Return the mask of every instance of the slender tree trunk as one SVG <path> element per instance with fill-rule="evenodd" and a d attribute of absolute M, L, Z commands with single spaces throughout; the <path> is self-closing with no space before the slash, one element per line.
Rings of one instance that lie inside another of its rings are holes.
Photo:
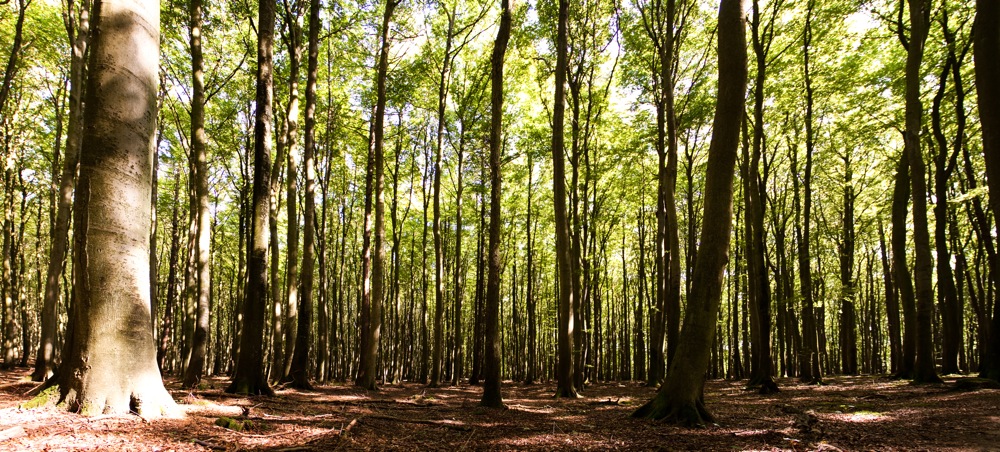
<path fill-rule="evenodd" d="M 362 330 L 359 367 L 355 384 L 369 390 L 376 389 L 377 363 L 382 316 L 382 304 L 384 289 L 384 202 L 383 184 L 384 180 L 383 150 L 384 144 L 384 119 L 386 99 L 386 76 L 388 71 L 389 27 L 394 11 L 400 0 L 387 0 L 380 30 L 380 46 L 376 79 L 376 103 L 372 120 L 373 124 L 371 136 L 369 174 L 366 191 L 374 194 L 374 251 L 368 245 L 363 253 L 363 261 L 371 260 L 371 272 L 367 272 L 367 262 L 363 262 L 362 281 L 363 293 L 362 312 L 362 324 L 368 328 Z M 366 212 L 365 243 L 371 242 L 371 226 L 369 200 L 366 204 Z"/>
<path fill-rule="evenodd" d="M 319 29 L 321 25 L 319 16 L 321 0 L 311 0 L 309 10 L 308 49 L 304 154 L 305 174 L 304 229 L 302 273 L 302 292 L 299 300 L 299 312 L 295 347 L 290 368 L 290 375 L 293 386 L 302 389 L 311 389 L 310 381 L 309 350 L 311 342 L 315 253 L 315 174 L 316 170 L 315 155 L 315 134 L 316 84 L 317 77 Z M 322 348 L 318 354 L 326 354 L 326 349 Z"/>
<path fill-rule="evenodd" d="M 183 384 L 185 388 L 196 388 L 204 372 L 209 336 L 210 318 L 211 267 L 210 262 L 211 230 L 209 206 L 207 149 L 207 138 L 204 124 L 206 99 L 204 81 L 202 46 L 202 0 L 191 0 L 189 7 L 190 19 L 190 28 L 189 35 L 192 58 L 192 75 L 193 85 L 191 105 L 191 145 L 192 175 L 194 180 L 196 212 L 190 213 L 195 216 L 196 238 L 195 243 L 196 315 L 193 341 Z"/>
<path fill-rule="evenodd" d="M 839 250 L 841 286 L 840 340 L 841 350 L 841 370 L 844 375 L 856 375 L 858 371 L 857 359 L 858 355 L 857 336 L 857 315 L 856 300 L 859 299 L 853 272 L 855 259 L 855 233 L 853 175 L 851 167 L 850 156 L 845 156 L 842 229 Z"/>
<path fill-rule="evenodd" d="M 674 422 L 699 425 L 714 420 L 703 403 L 704 378 L 709 364 L 723 285 L 724 270 L 728 257 L 732 224 L 733 174 L 739 141 L 739 119 L 744 110 L 747 75 L 746 41 L 740 0 L 721 0 L 719 12 L 719 75 L 716 111 L 705 179 L 705 217 L 719 220 L 705 225 L 694 273 L 693 292 L 686 311 L 683 329 L 675 358 L 668 373 L 669 377 L 653 399 L 635 412 L 632 416 L 668 420 Z"/>
<path fill-rule="evenodd" d="M 32 376 L 33 381 L 42 381 L 52 376 L 55 365 L 55 355 L 57 327 L 57 307 L 59 296 L 59 279 L 63 271 L 69 242 L 68 238 L 74 189 L 77 175 L 83 120 L 83 101 L 85 87 L 86 69 L 85 57 L 89 40 L 90 0 L 82 0 L 78 10 L 73 1 L 67 3 L 67 12 L 64 18 L 71 46 L 69 116 L 67 127 L 67 141 L 63 167 L 59 185 L 59 198 L 56 217 L 51 233 L 52 242 L 49 253 L 41 318 L 41 334 L 39 347 Z"/>
<path fill-rule="evenodd" d="M 264 0 L 259 3 L 258 46 L 258 65 L 256 77 L 256 103 L 254 133 L 254 162 L 251 225 L 247 279 L 242 309 L 242 331 L 237 365 L 227 392 L 241 394 L 273 394 L 264 371 L 263 335 L 268 284 L 267 256 L 270 237 L 268 226 L 271 186 L 271 161 L 270 157 L 272 133 L 273 101 L 273 49 L 275 18 L 275 1 Z"/>
<path fill-rule="evenodd" d="M 498 339 L 500 300 L 500 272 L 501 268 L 500 249 L 501 203 L 502 184 L 501 168 L 503 104 L 503 65 L 511 30 L 512 19 L 508 0 L 501 0 L 502 13 L 500 24 L 491 59 L 491 114 L 490 145 L 490 171 L 491 193 L 489 244 L 489 265 L 486 300 L 485 327 L 486 343 L 484 365 L 484 390 L 480 405 L 488 407 L 500 408 L 504 406 L 501 394 L 500 343 Z"/>
<path fill-rule="evenodd" d="M 879 235 L 880 251 L 885 291 L 886 309 L 886 315 L 889 338 L 890 352 L 890 371 L 893 373 L 898 372 L 902 358 L 902 352 L 900 315 L 899 298 L 898 293 L 894 286 L 892 269 L 889 262 L 888 251 L 886 245 L 884 227 L 879 219 Z"/>
<path fill-rule="evenodd" d="M 820 366 L 820 350 L 813 294 L 810 243 L 812 192 L 812 159 L 814 152 L 813 107 L 813 91 L 811 80 L 809 59 L 812 42 L 811 16 L 816 0 L 809 0 L 805 28 L 803 35 L 804 73 L 806 100 L 805 126 L 806 130 L 806 158 L 803 176 L 801 219 L 801 225 L 797 224 L 796 237 L 798 244 L 798 257 L 800 284 L 800 292 L 802 299 L 802 336 L 803 340 L 802 357 L 800 361 L 800 381 L 818 383 L 822 381 Z M 799 211 L 798 202 L 798 178 L 793 178 L 796 188 L 796 210 Z"/>
<path fill-rule="evenodd" d="M 433 177 L 433 231 L 435 263 L 435 276 L 434 280 L 435 288 L 434 341 L 433 366 L 431 372 L 430 387 L 437 387 L 441 381 L 442 361 L 444 354 L 444 329 L 443 320 L 445 307 L 444 282 L 444 246 L 442 236 L 440 206 L 441 164 L 445 124 L 445 110 L 448 93 L 447 86 L 452 54 L 452 39 L 454 35 L 455 18 L 453 14 L 448 14 L 448 29 L 446 35 L 446 40 L 438 87 L 438 116 L 435 147 Z"/>

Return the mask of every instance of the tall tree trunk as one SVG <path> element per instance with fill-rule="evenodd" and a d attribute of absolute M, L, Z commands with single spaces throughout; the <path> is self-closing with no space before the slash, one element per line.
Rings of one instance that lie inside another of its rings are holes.
<path fill-rule="evenodd" d="M 52 376 L 55 365 L 56 332 L 57 328 L 57 307 L 60 289 L 59 280 L 63 271 L 69 242 L 68 236 L 73 198 L 77 174 L 83 121 L 83 98 L 85 89 L 86 69 L 85 57 L 89 40 L 90 0 L 83 0 L 77 9 L 72 0 L 68 2 L 64 19 L 71 47 L 70 70 L 69 118 L 67 126 L 67 141 L 62 173 L 60 177 L 57 213 L 51 233 L 52 243 L 49 252 L 41 317 L 41 334 L 39 347 L 32 376 L 33 381 L 42 381 Z"/>
<path fill-rule="evenodd" d="M 315 264 L 315 174 L 316 170 L 315 157 L 315 120 L 319 30 L 321 26 L 319 15 L 321 0 L 311 0 L 309 12 L 308 47 L 304 157 L 305 173 L 304 226 L 302 269 L 302 292 L 299 301 L 299 312 L 295 347 L 289 373 L 294 387 L 302 389 L 311 389 L 310 381 L 309 350 L 311 342 L 313 303 L 313 292 Z M 321 348 L 318 354 L 325 354 L 328 350 Z"/>
<path fill-rule="evenodd" d="M 439 75 L 437 121 L 433 177 L 433 233 L 435 264 L 435 276 L 434 280 L 435 288 L 434 339 L 433 361 L 429 386 L 436 387 L 441 383 L 442 360 L 444 355 L 444 327 L 443 323 L 445 298 L 444 291 L 444 246 L 442 237 L 440 208 L 441 162 L 442 157 L 445 123 L 445 110 L 448 93 L 447 85 L 449 80 L 448 76 L 451 68 L 452 46 L 452 40 L 454 35 L 455 19 L 454 14 L 446 12 L 448 19 L 448 26 L 443 60 Z"/>
<path fill-rule="evenodd" d="M 822 381 L 820 365 L 819 342 L 813 294 L 810 243 L 812 192 L 812 160 L 814 152 L 813 107 L 813 90 L 811 79 L 809 59 L 812 42 L 811 19 L 816 0 L 809 0 L 803 37 L 804 72 L 806 102 L 805 122 L 806 134 L 806 158 L 802 185 L 801 224 L 796 224 L 796 240 L 798 244 L 798 257 L 800 284 L 800 292 L 802 299 L 802 322 L 803 354 L 800 364 L 800 381 L 818 383 Z M 799 212 L 798 193 L 798 178 L 792 178 L 796 188 L 796 211 Z"/>
<path fill-rule="evenodd" d="M 275 0 L 264 0 L 259 2 L 259 14 L 257 51 L 258 64 L 256 78 L 256 104 L 254 130 L 254 163 L 251 223 L 247 279 L 242 308 L 240 350 L 236 368 L 227 392 L 241 394 L 273 394 L 264 371 L 263 335 L 268 284 L 268 268 L 267 257 L 270 235 L 268 224 L 271 199 L 271 149 L 273 106 L 273 48 L 275 21 Z"/>
<path fill-rule="evenodd" d="M 191 148 L 192 174 L 194 181 L 196 212 L 190 213 L 195 216 L 196 238 L 195 242 L 196 280 L 196 315 L 193 341 L 183 383 L 184 388 L 196 388 L 203 374 L 206 360 L 210 325 L 210 309 L 211 267 L 210 262 L 211 230 L 209 206 L 207 149 L 207 138 L 204 124 L 206 99 L 204 81 L 202 42 L 202 0 L 191 0 L 189 7 L 190 19 L 190 29 L 189 34 L 191 53 L 193 86 L 191 104 Z"/>
<path fill-rule="evenodd" d="M 924 0 L 908 0 L 910 11 L 910 39 L 907 47 L 905 113 L 905 151 L 909 156 L 911 191 L 913 206 L 914 248 L 914 278 L 917 318 L 916 328 L 917 344 L 913 378 L 915 382 L 927 383 L 940 381 L 935 369 L 932 327 L 934 298 L 933 281 L 933 266 L 928 228 L 927 209 L 926 171 L 920 144 L 921 125 L 923 112 L 920 99 L 920 69 L 927 32 L 928 6 Z"/>
<path fill-rule="evenodd" d="M 849 154 L 845 156 L 842 227 L 839 250 L 841 288 L 840 338 L 841 346 L 841 370 L 844 375 L 856 375 L 858 371 L 857 358 L 858 354 L 857 337 L 857 311 L 855 301 L 859 299 L 854 278 L 855 246 L 855 229 L 854 202 L 855 198 L 853 176 Z"/>
<path fill-rule="evenodd" d="M 156 354 L 149 314 L 148 236 L 150 216 L 134 214 L 149 211 L 154 150 L 159 44 L 159 3 L 154 1 L 134 2 L 98 1 L 95 7 L 95 29 L 102 31 L 95 35 L 91 54 L 80 161 L 80 173 L 74 205 L 76 224 L 74 263 L 74 291 L 65 358 L 59 377 L 60 402 L 70 409 L 88 414 L 137 412 L 144 417 L 175 414 L 176 405 L 164 387 L 156 363 Z"/>
<path fill-rule="evenodd" d="M 897 165 L 892 202 L 892 226 L 891 241 L 894 284 L 903 313 L 903 325 L 902 360 L 897 367 L 896 377 L 901 378 L 910 378 L 913 372 L 916 353 L 916 311 L 913 284 L 908 267 L 906 254 L 907 246 L 906 228 L 910 188 L 908 155 L 903 152 Z"/>
<path fill-rule="evenodd" d="M 463 165 L 465 135 L 464 130 L 460 133 L 457 160 L 456 211 L 455 244 L 454 259 L 455 270 L 453 275 L 454 307 L 453 333 L 455 338 L 453 385 L 458 385 L 463 378 L 464 361 L 463 357 L 464 342 L 462 328 L 463 321 L 462 306 L 464 290 L 463 280 L 462 251 L 462 240 L 463 232 L 462 213 Z"/>
<path fill-rule="evenodd" d="M 574 398 L 578 395 L 575 384 L 574 347 L 575 326 L 573 278 L 569 223 L 567 216 L 564 158 L 565 150 L 564 140 L 565 92 L 567 65 L 567 30 L 569 0 L 559 0 L 558 25 L 556 46 L 557 60 L 555 72 L 555 90 L 552 120 L 553 192 L 558 276 L 559 308 L 557 381 L 556 396 Z"/>
<path fill-rule="evenodd" d="M 981 123 L 983 146 L 983 153 L 986 163 L 987 182 L 990 194 L 989 201 L 995 224 L 1000 224 L 1000 86 L 988 81 L 1000 79 L 1000 29 L 996 26 L 1000 21 L 1000 3 L 988 0 L 977 0 L 974 33 L 974 57 L 977 85 L 979 115 Z M 981 367 L 980 376 L 1000 381 L 1000 302 L 994 302 L 986 362 Z"/>
<path fill-rule="evenodd" d="M 376 102 L 372 119 L 372 127 L 366 193 L 365 248 L 363 252 L 362 289 L 362 328 L 359 366 L 355 384 L 366 389 L 376 389 L 377 362 L 382 316 L 382 304 L 384 288 L 383 274 L 384 249 L 384 196 L 383 192 L 384 178 L 383 150 L 384 144 L 384 119 L 386 99 L 386 78 L 388 70 L 389 28 L 393 13 L 400 0 L 387 0 L 380 30 L 380 46 L 376 79 Z M 371 197 L 367 194 L 374 196 L 374 243 L 370 244 L 373 231 L 371 227 Z M 369 272 L 368 260 L 371 264 Z"/>
<path fill-rule="evenodd" d="M 670 377 L 652 400 L 636 411 L 632 416 L 667 420 L 680 423 L 700 425 L 713 420 L 703 401 L 704 379 L 709 363 L 723 286 L 724 269 L 728 258 L 732 224 L 733 174 L 739 140 L 739 119 L 744 111 L 747 70 L 746 40 L 740 0 L 721 0 L 719 12 L 719 75 L 716 111 L 705 179 L 705 218 L 719 219 L 702 227 L 701 246 L 693 276 L 693 292 L 686 311 L 683 329 L 675 358 L 668 373 Z"/>
<path fill-rule="evenodd" d="M 526 289 L 527 333 L 527 369 L 524 381 L 526 385 L 534 384 L 536 378 L 537 358 L 537 326 L 535 290 L 534 245 L 532 200 L 533 202 L 533 177 L 534 169 L 533 154 L 529 152 L 527 156 L 528 179 L 527 192 L 527 204 L 525 225 L 526 229 Z"/>
<path fill-rule="evenodd" d="M 500 243 L 502 186 L 501 167 L 503 107 L 503 68 L 505 55 L 511 32 L 512 19 L 508 0 L 501 0 L 502 13 L 500 24 L 491 59 L 491 122 L 489 148 L 491 195 L 489 245 L 489 265 L 486 300 L 485 327 L 486 342 L 484 362 L 484 389 L 480 406 L 499 408 L 504 406 L 501 394 L 500 342 L 498 337 L 500 301 L 500 272 L 501 268 Z"/>
<path fill-rule="evenodd" d="M 883 278 L 884 282 L 886 306 L 886 315 L 889 338 L 890 352 L 890 371 L 894 373 L 898 372 L 902 358 L 901 328 L 900 317 L 899 295 L 893 282 L 893 275 L 888 256 L 888 251 L 886 245 L 884 227 L 879 219 L 879 239 Z"/>

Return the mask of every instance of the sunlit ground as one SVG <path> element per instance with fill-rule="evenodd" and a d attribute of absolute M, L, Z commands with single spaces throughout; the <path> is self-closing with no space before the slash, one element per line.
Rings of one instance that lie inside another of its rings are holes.
<path fill-rule="evenodd" d="M 816 450 L 901 449 L 948 450 L 991 449 L 1000 444 L 1000 391 L 987 389 L 970 392 L 951 391 L 951 385 L 914 386 L 904 382 L 874 377 L 828 377 L 824 386 L 802 385 L 791 379 L 779 379 L 780 393 L 763 396 L 743 389 L 744 382 L 711 381 L 705 386 L 706 403 L 720 424 L 701 429 L 686 429 L 657 422 L 629 418 L 629 414 L 656 392 L 637 383 L 591 385 L 582 392 L 585 397 L 573 400 L 553 399 L 554 384 L 526 386 L 506 383 L 503 390 L 508 410 L 478 408 L 481 387 L 467 386 L 428 389 L 416 384 L 388 385 L 373 393 L 345 385 L 322 386 L 310 393 L 278 388 L 276 397 L 247 398 L 222 393 L 228 381 L 222 378 L 208 380 L 200 391 L 182 391 L 172 379 L 167 385 L 186 413 L 185 419 L 149 421 L 133 416 L 98 416 L 87 418 L 55 410 L 25 410 L 18 407 L 33 384 L 23 380 L 29 370 L 19 369 L 13 372 L 0 372 L 0 433 L 19 426 L 24 435 L 0 441 L 0 450 L 122 450 L 225 450 L 302 448 L 306 450 L 406 450 L 558 449 L 569 450 L 647 449 Z M 216 424 L 223 417 L 247 426 L 241 432 Z"/>

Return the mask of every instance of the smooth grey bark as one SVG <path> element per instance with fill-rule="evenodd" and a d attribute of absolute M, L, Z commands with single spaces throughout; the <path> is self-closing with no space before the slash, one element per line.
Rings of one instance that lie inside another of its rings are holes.
<path fill-rule="evenodd" d="M 559 311 L 558 328 L 558 355 L 556 373 L 557 383 L 556 396 L 574 398 L 578 396 L 575 385 L 574 346 L 575 327 L 573 278 L 569 223 L 567 216 L 564 155 L 565 151 L 564 123 L 565 117 L 565 90 L 567 66 L 567 29 L 569 0 L 559 0 L 558 25 L 556 45 L 557 61 L 555 71 L 555 90 L 552 122 L 553 191 L 556 243 L 556 257 L 558 272 Z"/>
<path fill-rule="evenodd" d="M 95 19 L 86 94 L 79 177 L 74 204 L 76 222 L 73 297 L 65 358 L 58 380 L 61 404 L 84 414 L 112 414 L 136 412 L 145 417 L 177 414 L 177 407 L 163 385 L 157 365 L 150 318 L 148 237 L 150 216 L 134 214 L 150 210 L 159 60 L 159 1 L 101 1 L 95 3 Z"/>
<path fill-rule="evenodd" d="M 384 242 L 384 196 L 383 192 L 384 178 L 384 119 L 386 99 L 386 78 L 388 70 L 389 28 L 393 13 L 400 0 L 387 0 L 380 30 L 380 46 L 376 78 L 376 102 L 372 119 L 372 131 L 370 136 L 368 173 L 366 177 L 366 201 L 362 272 L 362 288 L 360 361 L 356 378 L 355 385 L 371 390 L 377 389 L 376 383 L 377 359 L 382 318 Z M 373 208 L 375 217 L 373 223 L 371 216 Z"/>
<path fill-rule="evenodd" d="M 202 41 L 203 30 L 202 26 L 203 4 L 202 0 L 190 0 L 189 10 L 190 16 L 190 26 L 189 37 L 192 65 L 191 132 L 191 159 L 196 211 L 191 213 L 195 218 L 195 264 L 196 300 L 195 305 L 196 315 L 192 345 L 182 386 L 186 388 L 196 388 L 203 374 L 206 360 L 210 325 L 210 302 L 211 280 L 210 250 L 211 244 L 211 222 L 209 208 L 207 148 L 207 137 L 204 124 L 206 97 L 204 79 Z"/>

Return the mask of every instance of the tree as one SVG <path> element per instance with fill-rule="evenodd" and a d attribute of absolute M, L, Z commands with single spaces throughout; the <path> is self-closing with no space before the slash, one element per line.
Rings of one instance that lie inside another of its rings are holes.
<path fill-rule="evenodd" d="M 207 149 L 207 137 L 204 124 L 205 106 L 205 89 L 203 65 L 202 40 L 203 34 L 202 20 L 203 10 L 202 0 L 191 0 L 189 5 L 190 17 L 190 42 L 192 67 L 191 130 L 191 145 L 192 177 L 194 181 L 196 212 L 191 212 L 195 218 L 196 238 L 195 243 L 196 315 L 193 342 L 183 383 L 184 388 L 194 388 L 200 382 L 205 366 L 210 325 L 210 304 L 211 274 L 210 262 L 211 228 L 209 204 Z"/>
<path fill-rule="evenodd" d="M 383 189 L 384 171 L 383 159 L 384 136 L 384 119 L 386 99 L 386 76 L 388 71 L 389 27 L 394 11 L 400 0 L 386 0 L 380 32 L 380 43 L 376 79 L 376 104 L 373 110 L 372 125 L 369 140 L 369 159 L 366 178 L 365 238 L 362 254 L 362 287 L 360 361 L 355 384 L 366 389 L 376 389 L 377 358 L 382 317 L 382 303 L 384 287 L 383 275 L 384 211 Z M 374 252 L 372 248 L 372 205 L 374 201 Z"/>
<path fill-rule="evenodd" d="M 933 265 L 928 228 L 927 209 L 926 171 L 920 144 L 921 125 L 923 112 L 920 97 L 920 69 L 927 33 L 929 7 L 924 0 L 908 0 L 911 36 L 907 46 L 905 111 L 906 115 L 904 141 L 910 167 L 911 195 L 913 210 L 914 244 L 914 283 L 917 313 L 916 324 L 917 346 L 913 378 L 915 382 L 927 383 L 940 381 L 935 369 L 933 339 L 931 324 L 933 313 Z"/>
<path fill-rule="evenodd" d="M 59 280 L 63 270 L 69 242 L 68 235 L 74 190 L 76 182 L 83 121 L 83 102 L 85 75 L 85 57 L 89 40 L 90 0 L 83 0 L 78 8 L 74 2 L 68 2 L 64 19 L 71 47 L 69 118 L 67 126 L 67 143 L 59 185 L 58 206 L 55 220 L 50 233 L 52 243 L 49 252 L 49 260 L 47 265 L 41 321 L 40 342 L 32 376 L 33 381 L 42 381 L 52 376 L 55 365 L 56 334 L 58 320 L 56 312 L 60 288 Z"/>
<path fill-rule="evenodd" d="M 806 103 L 805 119 L 806 139 L 806 158 L 803 176 L 802 202 L 800 207 L 799 201 L 798 178 L 793 178 L 796 194 L 795 198 L 796 216 L 802 219 L 796 222 L 796 239 L 798 246 L 798 254 L 800 293 L 803 300 L 802 307 L 802 321 L 803 357 L 800 361 L 799 375 L 802 382 L 819 383 L 822 379 L 820 365 L 819 345 L 812 285 L 812 268 L 810 252 L 810 230 L 812 207 L 812 167 L 815 141 L 813 135 L 813 98 L 814 90 L 811 83 L 810 62 L 810 52 L 813 36 L 811 19 L 816 0 L 809 0 L 807 8 L 803 38 L 804 79 Z M 793 164 L 793 172 L 798 172 Z"/>
<path fill-rule="evenodd" d="M 60 399 L 70 410 L 87 414 L 136 412 L 145 417 L 172 414 L 177 407 L 160 380 L 150 320 L 148 249 L 149 216 L 134 213 L 149 211 L 153 163 L 159 52 L 159 3 L 154 1 L 128 2 L 98 0 L 95 5 L 95 32 L 90 57 L 79 180 L 74 205 L 76 222 L 73 297 L 63 365 L 58 376 Z"/>
<path fill-rule="evenodd" d="M 226 391 L 230 393 L 257 395 L 273 395 L 264 370 L 263 335 L 259 334 L 264 328 L 266 301 L 268 290 L 268 269 L 267 260 L 270 232 L 267 228 L 270 206 L 271 147 L 273 107 L 273 50 L 276 6 L 274 0 L 259 1 L 257 51 L 258 65 L 256 75 L 256 103 L 254 127 L 254 141 L 252 210 L 250 225 L 249 253 L 246 288 L 242 302 L 242 333 L 240 337 L 240 351 L 231 384 Z"/>
<path fill-rule="evenodd" d="M 500 274 L 501 264 L 500 251 L 501 199 L 502 187 L 501 162 L 503 114 L 503 72 L 504 60 L 511 32 L 511 14 L 508 0 L 501 0 L 502 11 L 500 25 L 491 58 L 491 105 L 490 152 L 489 160 L 491 193 L 490 201 L 489 263 L 485 309 L 485 330 L 486 340 L 484 368 L 485 378 L 483 396 L 479 405 L 496 408 L 503 407 L 501 392 L 499 325 L 500 293 Z"/>
<path fill-rule="evenodd" d="M 715 219 L 703 225 L 700 246 L 693 276 L 692 293 L 687 306 L 677 351 L 668 373 L 669 377 L 654 398 L 634 412 L 633 416 L 699 426 L 714 419 L 703 403 L 703 389 L 705 374 L 709 364 L 723 286 L 724 269 L 727 262 L 732 225 L 733 174 L 740 134 L 740 119 L 744 111 L 747 76 L 746 39 L 740 0 L 720 0 L 718 36 L 719 67 L 718 92 L 716 111 L 705 179 L 705 218 Z"/>
<path fill-rule="evenodd" d="M 556 397 L 578 397 L 575 385 L 575 368 L 573 362 L 575 318 L 574 313 L 574 298 L 569 223 L 567 218 L 566 199 L 564 149 L 565 88 L 567 67 L 567 29 L 569 0 L 559 0 L 558 24 L 556 45 L 557 59 L 555 71 L 555 91 L 552 117 L 553 201 L 555 212 L 556 254 L 558 273 L 558 283 L 559 308 L 557 383 Z"/>
<path fill-rule="evenodd" d="M 973 47 L 979 112 L 982 130 L 983 153 L 986 163 L 987 182 L 989 189 L 989 203 L 996 222 L 1000 222 L 1000 87 L 990 81 L 1000 78 L 1000 30 L 997 26 L 1000 21 L 1000 4 L 994 1 L 984 0 L 977 0 Z M 987 356 L 980 373 L 984 377 L 1000 381 L 1000 303 L 994 302 Z"/>
<path fill-rule="evenodd" d="M 311 0 L 309 12 L 308 48 L 304 157 L 305 175 L 304 228 L 302 267 L 302 292 L 299 298 L 298 321 L 296 340 L 290 371 L 293 386 L 302 389 L 311 389 L 309 378 L 309 350 L 312 324 L 314 275 L 315 267 L 315 179 L 316 167 L 315 148 L 316 122 L 315 118 L 319 33 L 321 25 L 319 16 L 321 0 Z M 325 353 L 325 347 L 321 347 L 320 352 Z"/>

